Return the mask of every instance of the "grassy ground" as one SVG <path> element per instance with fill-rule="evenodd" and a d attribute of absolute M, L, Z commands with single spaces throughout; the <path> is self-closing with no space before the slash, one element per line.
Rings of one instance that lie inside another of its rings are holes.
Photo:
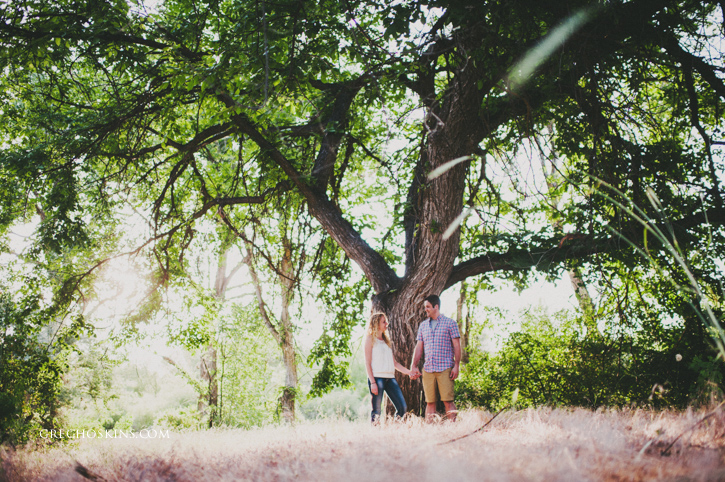
<path fill-rule="evenodd" d="M 170 433 L 170 438 L 140 439 L 80 439 L 61 446 L 2 451 L 0 478 L 11 481 L 42 480 L 64 481 L 93 479 L 155 481 L 247 480 L 262 481 L 299 480 L 369 481 L 373 480 L 450 482 L 464 480 L 518 481 L 655 480 L 725 480 L 725 414 L 722 410 L 673 412 L 665 411 L 595 411 L 539 408 L 535 410 L 505 411 L 483 430 L 449 443 L 444 442 L 472 433 L 491 418 L 491 412 L 463 411 L 456 423 L 423 424 L 419 419 L 373 427 L 363 422 L 330 421 L 271 427 L 249 431 L 216 429 L 202 432 Z"/>

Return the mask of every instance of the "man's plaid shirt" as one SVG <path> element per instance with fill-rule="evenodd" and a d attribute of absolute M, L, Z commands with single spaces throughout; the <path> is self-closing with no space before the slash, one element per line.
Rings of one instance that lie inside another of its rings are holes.
<path fill-rule="evenodd" d="M 431 331 L 430 324 L 430 318 L 428 318 L 420 324 L 417 336 L 417 341 L 423 341 L 424 346 L 425 362 L 423 368 L 427 373 L 436 372 L 441 372 L 454 366 L 454 356 L 452 339 L 460 337 L 458 326 L 455 321 L 440 313 L 435 328 Z"/>

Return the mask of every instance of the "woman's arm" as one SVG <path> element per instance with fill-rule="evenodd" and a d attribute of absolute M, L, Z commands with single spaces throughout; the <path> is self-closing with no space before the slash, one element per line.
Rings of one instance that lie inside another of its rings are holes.
<path fill-rule="evenodd" d="M 395 368 L 396 369 L 402 373 L 409 376 L 410 378 L 412 371 L 401 364 L 395 359 L 395 355 L 393 353 L 393 360 Z"/>
<path fill-rule="evenodd" d="M 424 347 L 422 340 L 418 340 L 416 345 L 414 351 L 413 357 L 411 365 L 411 378 L 415 379 L 421 376 L 418 366 Z"/>
<path fill-rule="evenodd" d="M 370 389 L 373 394 L 377 395 L 377 384 L 373 375 L 372 364 L 372 352 L 373 342 L 372 338 L 369 334 L 365 335 L 364 342 L 364 353 L 366 370 L 368 379 L 371 385 Z"/>
<path fill-rule="evenodd" d="M 394 359 L 394 364 L 396 369 L 401 372 L 409 376 L 411 376 L 411 371 L 407 368 L 395 360 Z"/>

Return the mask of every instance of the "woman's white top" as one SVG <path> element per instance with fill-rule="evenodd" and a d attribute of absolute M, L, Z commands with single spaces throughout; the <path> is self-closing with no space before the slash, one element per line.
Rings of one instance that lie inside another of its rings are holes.
<path fill-rule="evenodd" d="M 374 378 L 394 378 L 395 374 L 395 367 L 392 349 L 383 340 L 375 338 L 373 344 L 371 365 Z"/>

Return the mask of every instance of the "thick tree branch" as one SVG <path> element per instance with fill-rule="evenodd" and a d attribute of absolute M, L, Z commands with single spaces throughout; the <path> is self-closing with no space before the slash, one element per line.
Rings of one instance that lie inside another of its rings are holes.
<path fill-rule="evenodd" d="M 322 135 L 325 133 L 326 123 L 318 120 L 313 120 L 307 124 L 294 126 L 282 126 L 275 129 L 286 136 L 295 137 L 300 137 L 316 135 Z"/>
<path fill-rule="evenodd" d="M 231 123 L 224 123 L 211 126 L 196 134 L 193 139 L 183 144 L 175 141 L 167 137 L 167 144 L 182 152 L 195 152 L 204 147 L 214 142 L 227 137 L 235 131 Z M 153 129 L 148 128 L 149 131 L 161 137 L 165 135 Z"/>
<path fill-rule="evenodd" d="M 100 32 L 78 27 L 84 22 L 93 21 L 93 19 L 83 18 L 77 18 L 76 29 L 70 28 L 60 31 L 54 30 L 46 31 L 38 29 L 24 29 L 5 22 L 0 22 L 0 38 L 18 38 L 28 40 L 33 40 L 59 38 L 76 42 L 97 39 L 110 43 L 115 43 L 125 45 L 138 45 L 160 50 L 169 48 L 173 45 L 144 37 L 117 32 L 104 31 Z M 180 44 L 175 45 L 184 57 L 196 61 L 202 58 L 203 54 L 193 51 Z"/>
<path fill-rule="evenodd" d="M 663 44 L 664 48 L 675 58 L 679 61 L 682 66 L 691 68 L 697 71 L 704 80 L 708 83 L 715 93 L 723 99 L 725 99 L 725 84 L 722 79 L 718 77 L 714 67 L 706 62 L 701 58 L 684 50 L 677 39 L 672 33 L 668 33 L 665 37 Z"/>
<path fill-rule="evenodd" d="M 325 130 L 325 134 L 311 173 L 315 189 L 323 194 L 326 190 L 333 172 L 339 146 L 347 125 L 347 114 L 352 103 L 357 93 L 363 85 L 362 81 L 341 86 L 336 96 L 332 111 L 326 123 Z"/>
<path fill-rule="evenodd" d="M 472 276 L 493 272 L 529 269 L 536 266 L 559 264 L 565 261 L 586 259 L 596 254 L 622 249 L 623 241 L 621 237 L 615 236 L 594 240 L 587 236 L 581 235 L 571 239 L 553 238 L 542 247 L 531 250 L 514 250 L 504 253 L 496 253 L 479 256 L 460 263 L 454 267 L 445 285 L 445 289 Z M 697 213 L 669 223 L 677 237 L 684 237 L 689 235 L 688 230 L 701 225 L 710 224 L 718 226 L 725 226 L 725 209 L 712 209 L 705 212 Z M 641 243 L 643 239 L 644 227 L 639 224 L 634 223 L 623 233 L 629 241 L 635 243 Z M 663 233 L 669 233 L 667 224 L 661 223 L 656 225 Z M 650 247 L 655 245 L 650 240 Z"/>
<path fill-rule="evenodd" d="M 325 193 L 321 193 L 313 189 L 288 158 L 277 149 L 244 114 L 232 114 L 232 121 L 268 156 L 281 168 L 306 200 L 310 212 L 318 221 L 333 239 L 341 246 L 347 255 L 359 265 L 376 291 L 386 291 L 397 286 L 399 282 L 399 278 L 381 255 L 370 247 L 348 221 L 343 217 L 338 208 L 329 199 Z M 219 91 L 216 96 L 225 106 L 231 110 L 239 106 L 229 93 Z"/>
<path fill-rule="evenodd" d="M 419 201 L 425 181 L 425 168 L 428 164 L 427 157 L 427 152 L 421 144 L 420 155 L 414 169 L 413 178 L 409 187 L 406 200 L 406 204 L 404 208 L 403 223 L 405 234 L 405 245 L 404 245 L 406 265 L 405 272 L 407 276 L 410 273 L 415 262 L 415 242 L 417 238 L 417 232 L 420 228 L 420 210 Z"/>

